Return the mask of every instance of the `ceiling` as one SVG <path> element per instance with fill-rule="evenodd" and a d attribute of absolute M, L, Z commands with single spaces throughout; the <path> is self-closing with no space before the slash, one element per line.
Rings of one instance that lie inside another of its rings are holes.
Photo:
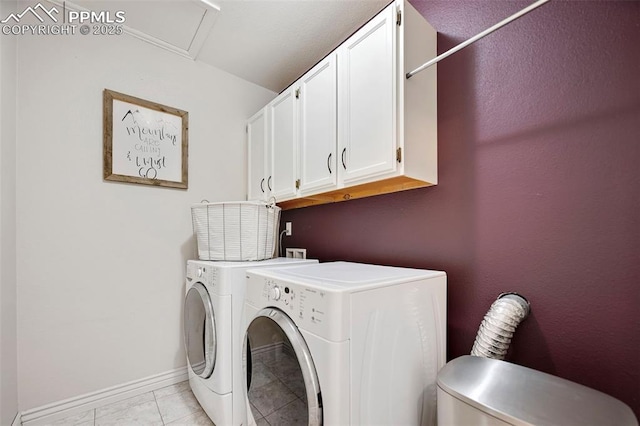
<path fill-rule="evenodd" d="M 231 0 L 216 0 L 221 11 L 200 52 L 198 59 L 276 92 L 280 92 L 304 73 L 386 5 L 390 0 L 266 0 L 256 1 Z"/>
<path fill-rule="evenodd" d="M 126 16 L 124 27 L 125 32 L 161 47 L 216 67 L 273 91 L 280 92 L 304 73 L 386 5 L 391 0 L 134 0 L 65 0 L 67 10 L 109 11 L 115 17 L 117 11 L 124 11 Z M 48 0 L 54 4 L 62 5 L 64 0 Z"/>

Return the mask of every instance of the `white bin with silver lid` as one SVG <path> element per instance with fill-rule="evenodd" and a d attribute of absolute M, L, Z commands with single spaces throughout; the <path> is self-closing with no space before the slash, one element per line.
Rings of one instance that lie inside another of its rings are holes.
<path fill-rule="evenodd" d="M 557 425 L 561 426 L 614 425 L 638 425 L 637 419 L 631 409 L 620 401 L 606 394 L 576 383 L 551 375 L 500 360 L 471 356 L 463 356 L 449 362 L 438 374 L 437 384 L 438 426 L 461 425 Z"/>

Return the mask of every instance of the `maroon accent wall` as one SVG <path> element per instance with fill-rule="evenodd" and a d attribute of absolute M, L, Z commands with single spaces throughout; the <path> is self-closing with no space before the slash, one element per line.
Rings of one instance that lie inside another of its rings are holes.
<path fill-rule="evenodd" d="M 284 246 L 308 248 L 308 256 L 324 261 L 343 260 L 441 270 L 448 273 L 448 359 L 470 353 L 478 326 L 493 300 L 503 291 L 517 291 L 531 300 L 532 313 L 518 328 L 507 360 L 596 388 L 627 403 L 640 416 L 640 1 L 553 1 L 438 64 L 439 186 L 283 212 L 282 221 L 293 221 L 293 237 L 284 237 Z M 437 50 L 441 53 L 530 4 L 516 1 L 411 1 L 439 32 Z"/>

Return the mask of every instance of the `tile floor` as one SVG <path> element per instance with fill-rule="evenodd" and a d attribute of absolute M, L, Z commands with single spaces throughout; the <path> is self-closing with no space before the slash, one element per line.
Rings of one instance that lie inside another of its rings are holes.
<path fill-rule="evenodd" d="M 191 426 L 214 426 L 197 401 L 187 381 L 170 386 L 56 421 L 51 426 Z M 249 393 L 252 411 L 258 426 L 304 426 L 308 424 L 306 397 L 304 383 L 297 360 L 286 351 L 278 350 L 252 355 L 253 367 L 251 387 Z"/>
<path fill-rule="evenodd" d="M 91 410 L 81 414 L 59 420 L 50 425 L 55 426 L 135 426 L 139 425 L 158 426 L 170 425 L 175 426 L 214 426 L 211 421 L 202 409 L 191 391 L 188 381 L 184 381 L 161 389 Z"/>
<path fill-rule="evenodd" d="M 295 357 L 290 354 L 285 350 L 264 352 L 257 354 L 252 354 L 252 380 L 249 392 L 249 398 L 254 418 L 258 426 L 308 426 L 308 410 L 304 383 L 299 365 Z"/>

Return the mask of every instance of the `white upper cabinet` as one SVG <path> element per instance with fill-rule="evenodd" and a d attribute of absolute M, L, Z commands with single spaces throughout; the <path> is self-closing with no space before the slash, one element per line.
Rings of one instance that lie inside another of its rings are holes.
<path fill-rule="evenodd" d="M 395 7 L 388 7 L 347 40 L 338 48 L 340 73 L 339 86 L 339 142 L 341 182 L 345 185 L 355 184 L 395 170 L 396 166 L 396 105 L 395 101 L 396 89 L 396 16 Z"/>
<path fill-rule="evenodd" d="M 266 107 L 249 119 L 247 124 L 248 146 L 248 191 L 247 196 L 248 200 L 266 200 L 269 195 L 266 191 L 266 181 L 268 177 L 266 169 L 267 155 L 266 157 L 267 144 L 267 130 Z"/>
<path fill-rule="evenodd" d="M 266 107 L 268 119 L 265 146 L 267 162 L 265 189 L 284 209 L 370 196 L 428 186 L 437 184 L 437 72 L 435 65 L 407 79 L 406 74 L 436 56 L 436 32 L 406 0 L 396 0 L 368 22 Z M 250 198 L 255 191 L 256 181 L 254 167 L 250 166 Z M 255 162 L 251 155 L 253 143 L 250 139 L 250 163 Z"/>
<path fill-rule="evenodd" d="M 300 136 L 299 149 L 300 156 L 299 185 L 300 195 L 306 195 L 336 188 L 337 178 L 336 162 L 337 136 L 337 89 L 336 85 L 337 79 L 336 54 L 332 53 L 303 76 L 296 85 L 298 97 L 300 116 Z"/>
<path fill-rule="evenodd" d="M 281 94 L 267 106 L 269 121 L 269 138 L 271 145 L 271 177 L 267 177 L 267 185 L 272 197 L 275 197 L 276 201 L 284 201 L 297 196 L 296 186 L 298 157 L 297 152 L 298 137 L 297 108 L 294 88 L 291 87 Z"/>

